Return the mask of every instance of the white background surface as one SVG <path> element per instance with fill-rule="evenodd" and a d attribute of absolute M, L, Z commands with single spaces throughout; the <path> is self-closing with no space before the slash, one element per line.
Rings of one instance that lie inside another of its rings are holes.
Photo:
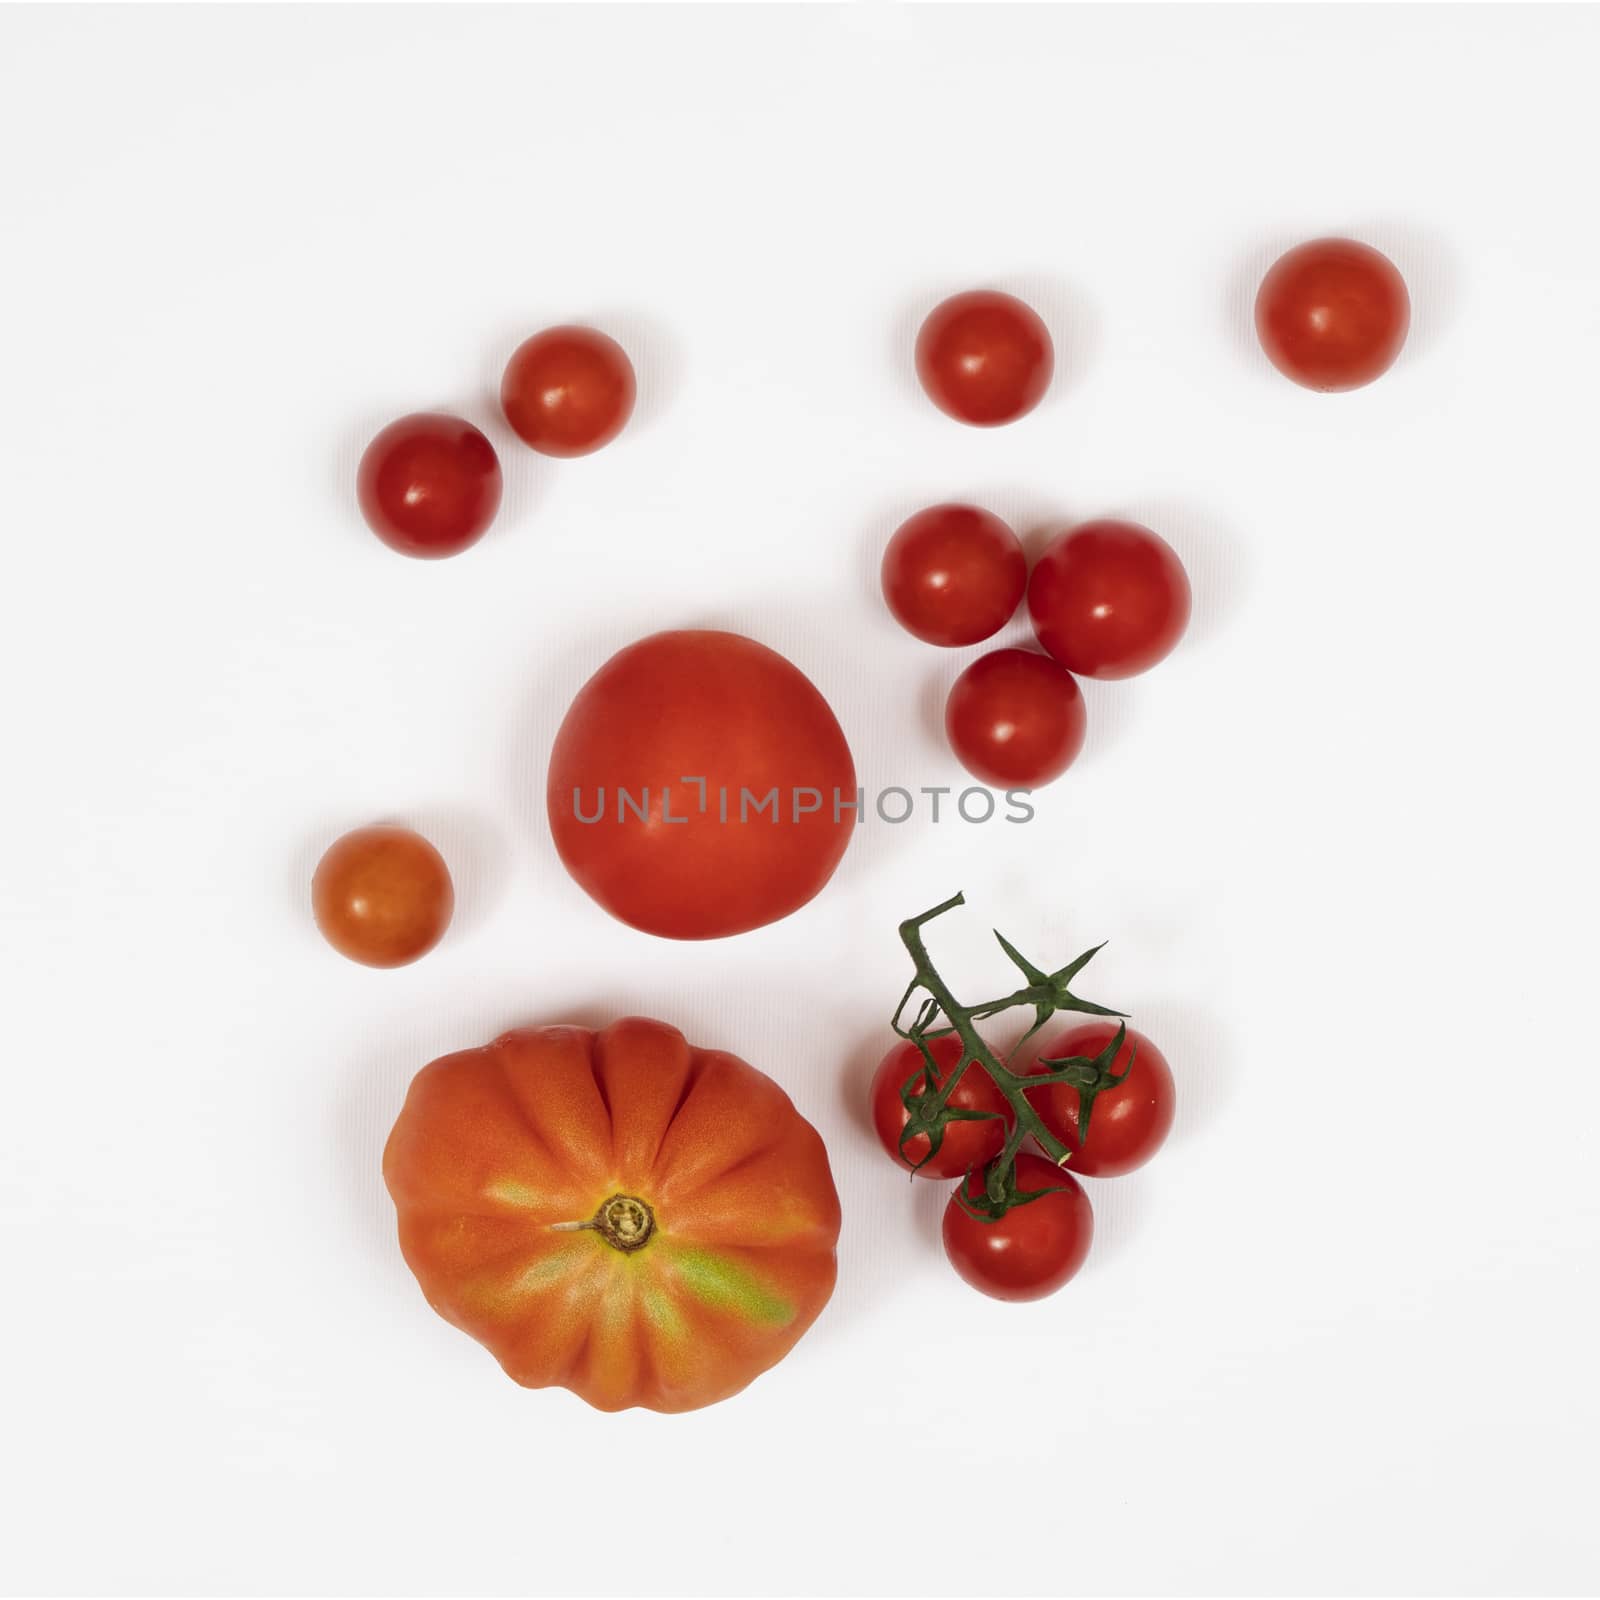
<path fill-rule="evenodd" d="M 0 596 L 6 751 L 0 1167 L 2 1582 L 23 1589 L 772 1593 L 1594 1589 L 1599 1079 L 1593 1035 L 1594 374 L 1600 357 L 1594 10 L 397 11 L 0 14 L 0 444 L 7 565 Z M 542 830 L 543 753 L 571 692 L 608 653 L 654 625 L 724 624 L 786 650 L 833 699 L 869 784 L 959 782 L 936 731 L 942 690 L 975 651 L 942 656 L 897 632 L 875 594 L 876 553 L 899 517 L 945 497 L 975 497 L 1033 533 L 1054 518 L 1126 513 L 1161 529 L 1191 567 L 1198 615 L 1182 652 L 1144 680 L 1089 688 L 1090 745 L 1029 827 L 864 827 L 829 892 L 791 922 L 724 945 L 672 947 L 613 925 L 567 881 Z M 692 1417 L 600 1416 L 562 1392 L 524 1392 L 426 1308 L 398 1255 L 377 1160 L 410 1074 L 432 1056 L 528 1020 L 599 1020 L 652 1012 L 773 1072 L 826 1134 L 847 1216 L 837 1297 L 791 1358 L 735 1401 Z M 942 1191 L 897 1178 L 862 1128 L 860 1094 L 905 974 L 894 923 L 961 887 L 972 905 L 937 928 L 932 947 L 966 994 L 1006 983 L 990 924 L 1051 963 L 1109 937 L 1088 992 L 1129 1008 L 1175 1062 L 1183 1102 L 1171 1146 L 1146 1173 L 1094 1191 L 1101 1234 L 1079 1281 L 1037 1307 L 990 1304 L 954 1280 L 936 1243 Z M 1365 393 L 1320 398 L 1277 378 L 1248 333 L 1252 286 L 1282 246 L 1334 230 L 1389 250 L 1412 284 L 1415 333 L 1400 365 Z M 407 563 L 365 533 L 352 504 L 354 461 L 376 425 L 421 406 L 463 408 L 502 445 L 509 488 L 497 528 L 464 559 Z M 389 815 L 423 825 L 449 856 L 462 902 L 449 942 L 414 969 L 375 974 L 334 958 L 307 915 L 310 868 L 338 830 Z M 1028 295 L 1057 336 L 1059 381 L 1035 415 L 1000 433 L 958 428 L 919 396 L 908 359 L 917 320 L 940 294 L 987 282 Z M 489 405 L 503 359 L 527 331 L 572 317 L 602 324 L 632 349 L 643 383 L 636 425 L 604 454 L 562 465 L 520 451 Z"/>

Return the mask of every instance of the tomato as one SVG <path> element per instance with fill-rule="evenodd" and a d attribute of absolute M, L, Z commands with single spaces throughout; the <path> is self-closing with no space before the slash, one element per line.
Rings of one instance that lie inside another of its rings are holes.
<path fill-rule="evenodd" d="M 1285 253 L 1266 274 L 1255 304 L 1256 329 L 1265 353 L 1282 373 L 1307 388 L 1324 391 L 1344 391 L 1367 385 L 1387 371 L 1401 351 L 1409 328 L 1410 302 L 1404 279 L 1389 259 L 1374 248 L 1350 239 L 1322 238 L 1301 245 Z"/>
<path fill-rule="evenodd" d="M 636 384 L 633 366 L 621 346 L 600 331 L 576 325 L 547 329 L 526 340 L 513 354 L 502 377 L 501 406 L 513 430 L 533 449 L 554 457 L 573 457 L 592 453 L 616 437 L 628 420 L 635 404 Z"/>
<path fill-rule="evenodd" d="M 1054 356 L 1048 328 L 1032 308 L 1013 296 L 991 291 L 972 291 L 950 297 L 937 306 L 923 322 L 916 342 L 915 361 L 922 386 L 937 406 L 955 419 L 980 427 L 1009 423 L 1031 411 L 1045 395 L 1053 372 Z"/>
<path fill-rule="evenodd" d="M 938 1153 L 924 1161 L 930 1144 L 926 1134 L 916 1135 L 901 1150 L 900 1137 L 910 1116 L 901 1098 L 902 1087 L 925 1067 L 921 1053 L 911 1041 L 900 1041 L 885 1054 L 873 1077 L 870 1092 L 871 1110 L 875 1129 L 885 1150 L 900 1166 L 915 1167 L 917 1175 L 948 1180 L 983 1165 L 999 1153 L 1011 1120 L 1008 1103 L 985 1071 L 976 1063 L 968 1065 L 947 1104 L 956 1109 L 996 1113 L 982 1120 L 959 1120 L 947 1123 Z M 963 1052 L 961 1042 L 953 1033 L 928 1040 L 937 1067 L 936 1080 L 942 1086 Z M 925 1092 L 920 1083 L 914 1093 L 918 1098 Z"/>
<path fill-rule="evenodd" d="M 1081 750 L 1086 732 L 1086 714 L 1081 694 L 1074 678 L 1049 657 L 1030 651 L 1003 648 L 980 657 L 958 677 L 947 699 L 945 721 L 948 740 L 964 767 L 982 782 L 996 788 L 1034 788 L 1060 777 Z"/>
<path fill-rule="evenodd" d="M 983 1194 L 984 1175 L 977 1171 L 952 1193 L 943 1217 L 943 1242 L 948 1259 L 965 1282 L 994 1298 L 1013 1302 L 1040 1299 L 1061 1288 L 1084 1264 L 1093 1236 L 1093 1214 L 1088 1198 L 1072 1176 L 1041 1157 L 1025 1153 L 1016 1156 L 1016 1186 L 1024 1195 L 1046 1190 L 1056 1190 L 1012 1206 L 1001 1218 L 990 1220 L 971 1216 L 960 1201 L 961 1190 L 975 1197 Z"/>
<path fill-rule="evenodd" d="M 1103 520 L 1084 524 L 1055 536 L 1037 560 L 1028 584 L 1028 607 L 1036 635 L 1045 649 L 1071 672 L 1103 679 L 1125 678 L 1143 671 L 1167 656 L 1183 635 L 1191 613 L 1191 590 L 1185 569 L 1169 545 L 1151 530 L 1133 522 Z"/>
<path fill-rule="evenodd" d="M 501 501 L 502 475 L 494 448 L 480 430 L 459 417 L 434 412 L 408 415 L 380 430 L 362 455 L 357 478 L 358 501 L 367 524 L 390 547 L 409 556 L 433 559 L 454 555 L 474 544 L 490 526 Z"/>
<path fill-rule="evenodd" d="M 527 1387 L 565 1386 L 600 1410 L 688 1411 L 727 1398 L 779 1361 L 819 1315 L 833 1289 L 840 1209 L 823 1142 L 774 1081 L 731 1054 L 691 1048 L 677 1030 L 661 1022 L 627 1017 L 596 1033 L 572 1025 L 526 1028 L 431 1063 L 414 1078 L 383 1155 L 383 1175 L 397 1210 L 401 1251 L 435 1311 L 485 1345 L 515 1381 Z"/>
<path fill-rule="evenodd" d="M 748 638 L 726 632 L 682 630 L 651 635 L 614 655 L 579 692 L 557 733 L 548 768 L 547 809 L 556 848 L 573 878 L 612 915 L 642 931 L 684 940 L 720 937 L 759 927 L 798 910 L 827 884 L 849 842 L 860 802 L 849 746 L 828 704 L 808 678 L 783 656 Z"/>
<path fill-rule="evenodd" d="M 920 511 L 901 524 L 886 546 L 881 569 L 882 590 L 890 611 L 911 634 L 928 643 L 948 647 L 969 645 L 990 637 L 1011 619 L 1027 585 L 1027 560 L 1015 533 L 1000 518 L 971 505 L 943 504 Z"/>
<path fill-rule="evenodd" d="M 319 928 L 332 947 L 353 961 L 375 967 L 398 967 L 416 960 L 439 943 L 451 920 L 455 900 L 449 871 L 438 851 L 421 835 L 399 826 L 373 826 L 353 830 L 335 841 L 320 859 L 312 881 L 313 912 Z"/>
<path fill-rule="evenodd" d="M 1111 1068 L 1114 1073 L 1128 1072 L 1122 1083 L 1099 1092 L 1092 1102 L 1087 1141 L 1080 1146 L 1077 1122 L 1080 1094 L 1070 1085 L 1059 1083 L 1028 1093 L 1049 1130 L 1072 1151 L 1071 1170 L 1087 1177 L 1115 1177 L 1131 1172 L 1150 1159 L 1169 1135 L 1175 1116 L 1175 1084 L 1168 1062 L 1146 1037 L 1130 1028 Z M 1032 1047 L 1033 1065 L 1044 1059 L 1097 1056 L 1114 1038 L 1116 1025 L 1091 1021 L 1044 1033 Z"/>

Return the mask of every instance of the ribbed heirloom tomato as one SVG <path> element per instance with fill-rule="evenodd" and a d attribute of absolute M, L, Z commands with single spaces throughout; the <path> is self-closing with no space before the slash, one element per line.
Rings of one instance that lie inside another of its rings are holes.
<path fill-rule="evenodd" d="M 643 931 L 683 940 L 723 937 L 762 926 L 797 910 L 827 883 L 849 843 L 859 800 L 850 748 L 827 702 L 806 676 L 780 654 L 744 636 L 718 631 L 680 630 L 651 635 L 614 655 L 579 692 L 555 737 L 547 778 L 547 812 L 557 851 L 574 879 L 613 916 Z"/>
<path fill-rule="evenodd" d="M 513 1380 L 527 1387 L 565 1386 L 601 1410 L 688 1411 L 730 1397 L 782 1358 L 810 1326 L 833 1291 L 840 1209 L 822 1140 L 776 1083 L 732 1054 L 691 1048 L 677 1030 L 657 1021 L 627 1017 L 600 1031 L 561 1025 L 515 1030 L 484 1047 L 442 1057 L 416 1075 L 384 1152 L 384 1177 L 397 1208 L 402 1252 L 436 1312 L 487 1346 Z"/>

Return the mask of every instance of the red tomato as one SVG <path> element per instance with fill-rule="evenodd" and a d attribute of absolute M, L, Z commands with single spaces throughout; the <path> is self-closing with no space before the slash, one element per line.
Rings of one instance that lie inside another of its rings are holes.
<path fill-rule="evenodd" d="M 1031 411 L 1045 394 L 1053 372 L 1053 347 L 1047 327 L 1034 310 L 1016 297 L 992 291 L 973 291 L 952 296 L 933 309 L 922 325 L 916 344 L 916 366 L 923 388 L 938 407 L 956 419 L 979 427 L 1009 423 Z"/>
<path fill-rule="evenodd" d="M 829 705 L 811 682 L 783 656 L 748 638 L 725 632 L 685 630 L 653 634 L 614 655 L 579 692 L 556 735 L 548 768 L 547 809 L 556 847 L 571 876 L 603 907 L 630 926 L 667 937 L 698 940 L 740 933 L 779 919 L 804 905 L 827 883 L 850 841 L 859 798 L 850 750 Z"/>
<path fill-rule="evenodd" d="M 431 1063 L 414 1078 L 383 1154 L 383 1176 L 397 1209 L 401 1250 L 434 1310 L 486 1346 L 516 1383 L 531 1387 L 565 1386 L 597 1408 L 683 1412 L 727 1398 L 784 1357 L 815 1319 L 833 1291 L 840 1208 L 823 1142 L 776 1082 L 731 1054 L 693 1048 L 675 1028 L 644 1018 L 625 1018 L 596 1033 L 576 1026 L 528 1027 Z"/>
<path fill-rule="evenodd" d="M 412 557 L 439 558 L 455 555 L 477 541 L 491 524 L 501 501 L 502 477 L 496 453 L 483 433 L 461 418 L 445 414 L 421 413 L 403 417 L 379 431 L 362 456 L 357 477 L 358 503 L 369 526 L 389 547 Z"/>
<path fill-rule="evenodd" d="M 945 1252 L 959 1275 L 971 1286 L 994 1298 L 1013 1302 L 1040 1299 L 1061 1288 L 1081 1267 L 1088 1254 L 1093 1234 L 1093 1212 L 1086 1194 L 1070 1175 L 1039 1156 L 1020 1154 L 1016 1161 L 1017 1186 L 1024 1194 L 1050 1189 L 1058 1191 L 1014 1206 L 996 1221 L 974 1217 L 962 1207 L 958 1190 L 951 1195 L 942 1220 Z M 984 1175 L 978 1171 L 964 1181 L 967 1194 L 982 1196 Z"/>
<path fill-rule="evenodd" d="M 504 373 L 501 391 L 502 410 L 514 431 L 535 450 L 554 457 L 576 457 L 595 451 L 615 437 L 628 421 L 635 403 L 636 383 L 633 366 L 621 346 L 600 331 L 580 326 L 562 326 L 542 331 L 525 341 L 513 354 Z"/>
<path fill-rule="evenodd" d="M 882 590 L 890 611 L 910 633 L 927 643 L 950 647 L 969 645 L 994 635 L 1015 613 L 1027 583 L 1027 560 L 1015 533 L 999 518 L 972 505 L 942 504 L 920 511 L 901 524 L 886 546 L 881 569 Z"/>
<path fill-rule="evenodd" d="M 410 829 L 396 826 L 372 826 L 351 831 L 334 842 L 319 861 L 312 882 L 313 910 L 318 927 L 331 946 L 351 960 L 373 967 L 398 967 L 417 959 L 438 944 L 450 922 L 454 906 L 453 885 L 445 862 L 430 842 Z"/>
<path fill-rule="evenodd" d="M 1050 1131 L 1072 1151 L 1071 1170 L 1087 1177 L 1114 1177 L 1133 1171 L 1151 1158 L 1168 1136 L 1175 1117 L 1175 1083 L 1166 1059 L 1147 1038 L 1130 1028 L 1112 1066 L 1114 1073 L 1128 1072 L 1123 1082 L 1096 1095 L 1091 1110 L 1087 1142 L 1080 1146 L 1077 1124 L 1079 1093 L 1068 1084 L 1054 1083 L 1029 1095 Z M 1034 1065 L 1045 1058 L 1096 1057 L 1116 1035 L 1115 1024 L 1089 1022 L 1045 1032 L 1031 1048 Z"/>
<path fill-rule="evenodd" d="M 1255 306 L 1256 329 L 1264 351 L 1279 370 L 1299 384 L 1320 391 L 1345 391 L 1371 383 L 1391 366 L 1403 346 L 1409 326 L 1410 302 L 1404 279 L 1387 256 L 1369 246 L 1350 239 L 1323 238 L 1300 245 L 1283 255 L 1265 275 Z"/>
<path fill-rule="evenodd" d="M 1062 775 L 1081 750 L 1086 732 L 1086 714 L 1079 687 L 1071 675 L 1048 657 L 1032 651 L 1005 648 L 980 657 L 958 677 L 947 700 L 945 722 L 948 740 L 964 767 L 983 783 L 1001 789 L 1038 787 Z"/>
<path fill-rule="evenodd" d="M 1028 606 L 1035 633 L 1045 649 L 1071 672 L 1103 679 L 1125 678 L 1148 669 L 1171 651 L 1185 631 L 1191 613 L 1191 591 L 1186 572 L 1175 553 L 1158 535 L 1137 523 L 1105 520 L 1087 523 L 1056 536 L 1039 557 L 1028 584 Z"/>
<path fill-rule="evenodd" d="M 1011 1119 L 1009 1105 L 986 1072 L 976 1063 L 968 1065 L 948 1103 L 952 1108 L 997 1113 L 998 1117 L 947 1123 L 938 1153 L 924 1161 L 930 1143 L 926 1134 L 918 1134 L 901 1149 L 900 1136 L 910 1117 L 900 1095 L 905 1083 L 925 1068 L 921 1053 L 911 1041 L 900 1041 L 885 1054 L 874 1075 L 870 1092 L 874 1127 L 885 1150 L 900 1166 L 915 1167 L 917 1175 L 946 1180 L 964 1175 L 971 1168 L 983 1166 L 1000 1152 Z M 963 1052 L 956 1035 L 943 1035 L 927 1041 L 938 1069 L 936 1078 L 941 1087 Z M 919 1098 L 924 1091 L 920 1085 L 913 1093 Z"/>

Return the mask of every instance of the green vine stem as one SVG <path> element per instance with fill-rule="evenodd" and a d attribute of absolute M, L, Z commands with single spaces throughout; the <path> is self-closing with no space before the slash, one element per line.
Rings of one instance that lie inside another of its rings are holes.
<path fill-rule="evenodd" d="M 1054 972 L 1046 972 L 1027 960 L 997 929 L 996 940 L 1028 982 L 1006 995 L 974 1005 L 961 1005 L 940 975 L 927 950 L 922 932 L 928 923 L 966 901 L 960 893 L 900 925 L 899 934 L 916 970 L 890 1021 L 895 1033 L 916 1045 L 924 1060 L 900 1090 L 909 1117 L 899 1139 L 901 1150 L 920 1135 L 929 1141 L 924 1163 L 938 1151 L 951 1121 L 989 1118 L 999 1114 L 951 1107 L 949 1101 L 966 1070 L 975 1065 L 986 1074 L 1009 1104 L 1010 1123 L 1003 1148 L 985 1170 L 982 1196 L 969 1195 L 970 1172 L 957 1191 L 961 1205 L 977 1218 L 996 1220 L 1011 1208 L 1050 1190 L 1019 1192 L 1015 1180 L 1016 1157 L 1029 1136 L 1056 1166 L 1066 1166 L 1072 1152 L 1050 1131 L 1028 1098 L 1028 1093 L 1053 1083 L 1067 1083 L 1078 1090 L 1078 1129 L 1080 1144 L 1087 1133 L 1093 1102 L 1099 1094 L 1123 1080 L 1133 1061 L 1119 1074 L 1110 1070 L 1125 1040 L 1125 1023 L 1098 1056 L 1042 1059 L 1039 1072 L 1025 1075 L 1010 1071 L 978 1033 L 976 1023 L 1017 1007 L 1031 1007 L 1035 1016 L 1012 1055 L 1059 1011 L 1120 1018 L 1126 1015 L 1072 994 L 1069 984 L 1103 946 L 1096 946 Z M 928 1040 L 956 1034 L 963 1052 L 941 1085 Z M 906 1009 L 920 989 L 925 994 L 909 1026 L 902 1024 Z"/>

